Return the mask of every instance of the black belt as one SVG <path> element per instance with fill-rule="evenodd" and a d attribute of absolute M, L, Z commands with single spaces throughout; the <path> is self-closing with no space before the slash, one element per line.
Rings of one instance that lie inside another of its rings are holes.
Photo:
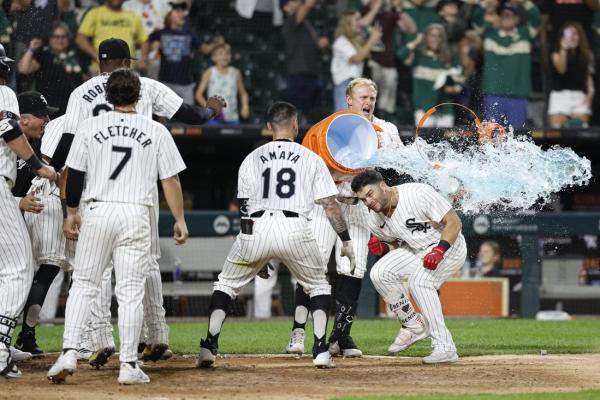
<path fill-rule="evenodd" d="M 295 218 L 299 217 L 299 214 L 295 212 L 285 210 L 281 210 L 285 217 L 291 218 Z M 259 218 L 263 216 L 265 212 L 265 210 L 261 210 L 250 214 L 251 219 L 252 218 Z"/>

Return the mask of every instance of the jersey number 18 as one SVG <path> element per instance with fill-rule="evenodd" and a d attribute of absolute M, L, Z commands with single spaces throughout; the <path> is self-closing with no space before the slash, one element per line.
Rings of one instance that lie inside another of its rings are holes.
<path fill-rule="evenodd" d="M 276 183 L 275 191 L 278 197 L 285 199 L 292 197 L 295 193 L 295 184 L 296 174 L 294 170 L 290 168 L 282 168 L 277 172 L 276 177 L 277 185 Z M 268 198 L 271 180 L 271 168 L 266 168 L 262 174 L 263 180 L 263 198 Z"/>

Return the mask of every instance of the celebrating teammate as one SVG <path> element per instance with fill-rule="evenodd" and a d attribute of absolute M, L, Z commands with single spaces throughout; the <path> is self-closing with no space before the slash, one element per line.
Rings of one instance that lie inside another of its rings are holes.
<path fill-rule="evenodd" d="M 313 208 L 311 225 L 318 243 L 323 260 L 326 265 L 335 245 L 337 272 L 335 299 L 335 323 L 329 339 L 331 353 L 335 355 L 339 354 L 348 357 L 361 357 L 363 352 L 356 346 L 350 334 L 352 324 L 356 313 L 362 282 L 366 268 L 368 251 L 367 246 L 370 235 L 367 225 L 367 210 L 364 205 L 358 202 L 355 194 L 351 191 L 349 181 L 336 181 L 339 192 L 337 199 L 349 226 L 349 230 L 352 237 L 356 256 L 356 270 L 352 269 L 347 261 L 340 257 L 340 242 L 336 240 L 336 235 L 321 207 Z M 350 82 L 346 90 L 348 109 L 364 116 L 383 131 L 378 132 L 379 147 L 402 146 L 396 125 L 377 118 L 373 114 L 376 105 L 377 87 L 373 81 L 363 78 L 357 78 Z M 293 327 L 287 352 L 300 354 L 304 352 L 305 325 L 308 315 L 309 298 L 300 284 L 296 289 L 296 308 Z"/>
<path fill-rule="evenodd" d="M 389 187 L 379 172 L 368 170 L 356 176 L 352 182 L 352 189 L 369 209 L 369 228 L 376 237 L 370 241 L 369 246 L 376 255 L 384 256 L 371 268 L 370 277 L 376 289 L 397 315 L 403 327 L 389 349 L 390 353 L 402 351 L 421 339 L 431 336 L 433 352 L 422 360 L 427 364 L 456 362 L 458 357 L 452 337 L 445 324 L 437 291 L 443 282 L 450 277 L 463 266 L 467 253 L 465 240 L 461 232 L 462 224 L 457 214 L 448 201 L 427 184 L 410 183 Z M 415 312 L 403 287 L 402 280 L 408 278 L 410 292 L 418 304 L 425 321 Z"/>
<path fill-rule="evenodd" d="M 0 375 L 10 378 L 20 377 L 21 373 L 15 365 L 9 348 L 12 340 L 12 333 L 16 325 L 16 319 L 22 312 L 33 276 L 33 262 L 31 244 L 23 218 L 11 191 L 16 179 L 17 169 L 17 156 L 31 166 L 35 174 L 56 181 L 57 175 L 52 167 L 44 165 L 34 153 L 18 123 L 19 109 L 16 96 L 6 84 L 13 60 L 7 57 L 4 48 L 0 45 L 0 128 L 0 277 L 0 346 Z"/>
<path fill-rule="evenodd" d="M 69 239 L 78 239 L 74 263 L 73 283 L 67 300 L 63 352 L 48 373 L 48 379 L 59 384 L 76 369 L 79 339 L 87 319 L 90 301 L 98 295 L 103 274 L 112 259 L 116 276 L 116 294 L 119 305 L 118 321 L 121 346 L 119 384 L 149 383 L 150 379 L 137 365 L 137 347 L 143 319 L 142 303 L 148 266 L 147 257 L 150 251 L 153 207 L 153 192 L 156 186 L 156 177 L 160 178 L 167 202 L 175 219 L 174 238 L 178 245 L 184 243 L 188 235 L 183 213 L 183 200 L 178 173 L 185 169 L 185 165 L 168 130 L 162 125 L 136 113 L 136 104 L 140 98 L 141 82 L 136 73 L 126 68 L 112 71 L 106 86 L 106 100 L 114 105 L 114 110 L 84 121 L 78 129 L 66 164 L 69 169 L 67 180 L 67 217 L 62 228 Z M 83 216 L 79 215 L 78 210 L 86 177 Z"/>
<path fill-rule="evenodd" d="M 347 226 L 335 198 L 338 192 L 332 179 L 322 159 L 306 148 L 294 142 L 298 132 L 297 112 L 293 105 L 283 102 L 277 102 L 270 107 L 267 113 L 267 128 L 273 132 L 273 141 L 258 148 L 247 156 L 240 167 L 238 179 L 238 196 L 242 218 L 241 231 L 232 247 L 214 288 L 211 300 L 209 326 L 206 339 L 202 340 L 197 367 L 209 367 L 213 365 L 218 351 L 218 339 L 230 302 L 240 291 L 272 258 L 282 260 L 309 295 L 314 324 L 313 362 L 316 367 L 333 368 L 335 364 L 329 352 L 325 339 L 331 288 L 326 279 L 324 262 L 307 218 L 315 202 L 321 205 L 332 227 L 342 242 L 341 255 L 348 257 L 348 269 L 354 269 L 354 252 Z"/>

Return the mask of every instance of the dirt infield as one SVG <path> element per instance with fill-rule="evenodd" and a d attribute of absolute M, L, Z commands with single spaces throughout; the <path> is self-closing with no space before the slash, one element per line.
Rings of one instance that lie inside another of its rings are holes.
<path fill-rule="evenodd" d="M 450 393 L 489 393 L 563 391 L 600 388 L 600 354 L 564 355 L 488 356 L 463 358 L 455 365 L 423 366 L 420 358 L 398 357 L 366 357 L 362 359 L 338 359 L 336 370 L 318 370 L 313 368 L 310 357 L 294 358 L 282 355 L 260 356 L 229 356 L 218 358 L 216 368 L 205 370 L 194 369 L 195 356 L 180 356 L 165 362 L 155 364 L 149 363 L 143 367 L 153 381 L 148 385 L 124 387 L 117 384 L 118 364 L 115 358 L 107 367 L 97 371 L 85 364 L 79 364 L 79 368 L 66 384 L 52 385 L 46 379 L 46 372 L 55 359 L 55 355 L 22 364 L 23 378 L 16 380 L 1 380 L 0 399 L 142 399 L 146 400 L 173 399 L 249 398 L 288 399 L 321 399 L 344 395 Z"/>

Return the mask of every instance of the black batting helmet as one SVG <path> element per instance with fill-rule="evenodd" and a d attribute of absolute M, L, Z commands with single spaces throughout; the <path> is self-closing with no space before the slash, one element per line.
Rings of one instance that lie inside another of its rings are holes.
<path fill-rule="evenodd" d="M 0 70 L 5 72 L 9 72 L 11 69 L 13 63 L 14 65 L 14 60 L 8 57 L 7 58 L 6 52 L 4 47 L 1 43 L 0 46 Z"/>

